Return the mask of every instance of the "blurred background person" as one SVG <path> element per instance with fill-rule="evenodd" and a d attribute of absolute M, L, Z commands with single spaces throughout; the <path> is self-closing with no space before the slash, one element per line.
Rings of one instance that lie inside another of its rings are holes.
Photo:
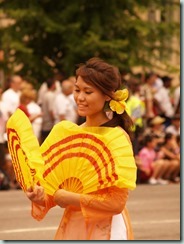
<path fill-rule="evenodd" d="M 74 100 L 73 93 L 74 85 L 74 81 L 70 79 L 69 79 L 62 81 L 61 85 L 62 91 L 62 92 L 56 96 L 54 107 L 54 110 L 55 124 L 63 120 L 67 120 L 73 122 L 73 123 L 77 123 L 78 115 L 77 116 L 76 104 Z"/>
<path fill-rule="evenodd" d="M 168 181 L 163 178 L 165 173 L 170 167 L 170 165 L 165 163 L 166 162 L 162 159 L 158 158 L 158 156 L 156 150 L 155 150 L 157 142 L 157 138 L 153 135 L 146 135 L 144 139 L 144 145 L 142 149 L 139 152 L 138 156 L 140 160 L 138 167 L 139 171 L 139 178 L 140 182 L 144 183 L 148 183 L 152 185 L 161 184 L 163 185 L 168 184 Z"/>
<path fill-rule="evenodd" d="M 163 145 L 161 146 L 159 154 L 160 154 L 160 158 L 162 158 L 167 161 L 166 163 L 170 165 L 170 166 L 164 175 L 164 179 L 166 179 L 173 182 L 177 182 L 176 183 L 180 181 L 180 176 L 179 178 L 180 172 L 180 147 L 178 143 L 177 138 L 171 133 L 166 133 L 165 135 L 165 139 Z"/>
<path fill-rule="evenodd" d="M 44 97 L 46 92 L 48 91 L 48 88 L 47 81 L 44 81 L 41 85 L 39 89 L 38 90 L 37 104 L 40 106 L 42 106 Z M 54 89 L 55 95 L 60 93 L 61 91 L 61 81 L 54 78 L 53 78 L 55 81 L 55 91 Z"/>
<path fill-rule="evenodd" d="M 9 117 L 9 111 L 7 108 L 7 104 L 3 101 L 1 99 L 2 92 L 3 92 L 1 87 L 0 90 L 0 190 L 17 189 L 21 188 L 20 187 L 16 180 L 14 171 L 11 158 L 8 149 L 7 142 L 6 127 L 6 123 Z"/>
<path fill-rule="evenodd" d="M 175 89 L 173 95 L 173 100 L 174 114 L 176 115 L 180 115 L 180 85 L 178 85 Z"/>
<path fill-rule="evenodd" d="M 42 116 L 42 113 L 34 114 L 30 114 L 30 113 L 28 109 L 28 104 L 32 102 L 33 97 L 32 90 L 28 90 L 24 89 L 21 94 L 20 97 L 20 103 L 18 107 L 20 109 L 26 114 L 32 124 L 34 120 Z"/>
<path fill-rule="evenodd" d="M 43 97 L 41 109 L 42 109 L 42 122 L 41 139 L 41 143 L 43 142 L 50 132 L 54 125 L 54 108 L 56 93 L 55 95 L 56 86 L 56 82 L 54 78 L 49 78 L 46 80 L 46 84 L 47 88 Z M 62 104 L 59 105 L 62 106 Z"/>
<path fill-rule="evenodd" d="M 149 123 L 145 129 L 144 134 L 144 136 L 148 135 L 152 135 L 156 136 L 157 140 L 157 143 L 162 143 L 164 142 L 165 132 L 165 127 L 164 125 L 165 119 L 159 116 L 155 116 L 154 118 L 149 121 Z"/>
<path fill-rule="evenodd" d="M 144 99 L 145 107 L 145 116 L 146 122 L 153 118 L 155 116 L 154 109 L 154 99 L 153 101 L 154 94 L 156 90 L 155 83 L 156 85 L 157 75 L 154 73 L 152 72 L 148 74 L 145 77 L 144 83 L 141 86 L 141 92 L 140 90 L 141 95 Z"/>
<path fill-rule="evenodd" d="M 170 133 L 174 135 L 175 137 L 180 136 L 180 116 L 181 115 L 177 114 L 171 118 L 171 124 L 167 127 L 165 131 L 166 133 Z"/>
<path fill-rule="evenodd" d="M 32 125 L 34 133 L 36 136 L 39 142 L 41 141 L 41 134 L 43 118 L 42 116 L 43 116 L 41 108 L 36 102 L 37 98 L 37 91 L 34 89 L 33 88 L 30 92 L 30 99 L 31 99 L 27 106 L 28 111 L 30 115 L 30 116 L 36 118 L 32 121 Z"/>
<path fill-rule="evenodd" d="M 174 109 L 172 105 L 170 93 L 171 84 L 172 78 L 168 76 L 164 76 L 162 77 L 163 85 L 157 89 L 154 95 L 154 100 L 156 104 L 156 109 L 157 115 L 161 116 L 161 117 L 165 118 L 165 123 L 164 121 L 166 128 L 171 122 L 171 118 L 173 117 L 174 113 Z"/>
<path fill-rule="evenodd" d="M 6 130 L 6 121 L 7 121 L 9 116 L 8 113 L 6 106 L 6 105 L 1 99 L 2 94 L 3 90 L 0 86 L 0 190 L 6 190 L 10 188 L 10 184 L 11 185 L 9 176 L 7 174 L 7 167 L 6 158 L 5 135 L 4 137 Z"/>
<path fill-rule="evenodd" d="M 137 80 L 133 79 L 130 79 L 127 83 L 129 91 L 129 96 L 127 102 L 127 106 L 128 110 L 127 110 L 134 124 L 133 131 L 133 138 L 132 140 L 133 148 L 135 155 L 137 155 L 139 150 L 139 144 L 143 134 L 144 128 L 144 124 L 143 120 L 145 113 L 145 108 L 140 97 L 140 86 Z"/>
<path fill-rule="evenodd" d="M 20 101 L 21 88 L 22 82 L 23 81 L 21 77 L 22 76 L 14 75 L 10 77 L 9 82 L 9 88 L 3 92 L 2 96 L 2 100 L 6 105 L 8 112 L 9 116 L 16 110 L 19 105 Z"/>

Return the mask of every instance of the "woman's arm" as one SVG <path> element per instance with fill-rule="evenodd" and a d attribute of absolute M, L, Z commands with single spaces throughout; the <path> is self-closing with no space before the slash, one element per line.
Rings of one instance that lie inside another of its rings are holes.
<path fill-rule="evenodd" d="M 26 194 L 28 198 L 32 203 L 32 211 L 31 213 L 33 218 L 37 219 L 39 221 L 43 219 L 49 210 L 51 208 L 55 206 L 56 204 L 53 199 L 53 197 L 45 193 L 44 188 L 40 186 L 37 185 L 33 188 L 31 188 L 27 190 Z"/>
<path fill-rule="evenodd" d="M 82 214 L 83 212 L 84 217 L 92 219 L 95 218 L 102 218 L 120 213 L 121 213 L 125 206 L 126 202 L 128 198 L 128 189 L 125 188 L 121 189 L 117 187 L 110 187 L 93 193 L 87 194 L 80 194 L 66 191 L 62 189 L 56 191 L 54 198 L 55 203 L 61 207 L 73 206 L 81 208 Z"/>
<path fill-rule="evenodd" d="M 27 197 L 33 202 L 39 205 L 44 206 L 45 206 L 45 197 L 44 188 L 40 186 L 37 186 L 37 185 L 33 188 L 28 188 L 26 192 Z"/>
<path fill-rule="evenodd" d="M 67 191 L 62 189 L 58 189 L 54 195 L 54 202 L 58 205 L 63 208 L 65 208 L 69 205 L 76 206 L 76 207 L 80 207 L 80 194 L 72 192 Z"/>

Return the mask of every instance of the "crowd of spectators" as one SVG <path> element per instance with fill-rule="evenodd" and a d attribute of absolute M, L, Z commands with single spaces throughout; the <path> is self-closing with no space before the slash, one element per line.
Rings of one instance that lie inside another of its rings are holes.
<path fill-rule="evenodd" d="M 135 125 L 133 139 L 133 144 L 134 152 L 138 169 L 137 183 L 148 183 L 152 185 L 159 184 L 179 183 L 180 179 L 180 85 L 176 86 L 172 85 L 172 78 L 168 76 L 164 76 L 162 77 L 155 73 L 149 73 L 142 79 L 138 79 L 134 77 L 126 81 L 130 91 L 130 95 L 127 103 L 130 113 Z"/>
<path fill-rule="evenodd" d="M 129 91 L 129 97 L 127 101 L 128 112 L 134 123 L 132 143 L 138 169 L 137 178 L 137 183 L 162 184 L 177 183 L 180 179 L 180 85 L 176 86 L 172 86 L 172 78 L 167 76 L 161 77 L 154 73 L 150 73 L 145 76 L 131 76 L 127 79 L 123 78 Z M 33 130 L 40 144 L 45 140 L 54 125 L 60 121 L 65 120 L 69 120 L 78 124 L 82 123 L 85 119 L 78 116 L 76 110 L 76 106 L 73 97 L 73 87 L 75 80 L 73 76 L 66 79 L 58 80 L 53 77 L 49 78 L 42 84 L 38 90 L 29 82 L 18 75 L 14 75 L 8 78 L 6 90 L 0 87 L 0 189 L 16 189 L 20 188 L 16 180 L 10 156 L 8 152 L 6 133 L 6 122 L 13 112 L 19 107 L 28 117 L 33 126 Z"/>

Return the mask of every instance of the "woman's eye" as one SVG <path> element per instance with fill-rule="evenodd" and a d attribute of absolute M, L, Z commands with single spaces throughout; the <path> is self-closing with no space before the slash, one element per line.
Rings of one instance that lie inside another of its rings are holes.
<path fill-rule="evenodd" d="M 91 94 L 93 92 L 89 91 L 86 91 L 86 94 Z"/>
<path fill-rule="evenodd" d="M 78 89 L 74 89 L 75 92 L 80 92 L 80 90 Z"/>

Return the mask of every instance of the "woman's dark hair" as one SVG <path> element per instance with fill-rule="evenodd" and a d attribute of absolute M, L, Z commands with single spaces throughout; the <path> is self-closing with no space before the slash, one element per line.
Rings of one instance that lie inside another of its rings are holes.
<path fill-rule="evenodd" d="M 104 94 L 112 98 L 115 91 L 121 89 L 122 87 L 122 82 L 121 75 L 118 68 L 114 66 L 107 63 L 101 59 L 100 59 L 96 57 L 90 59 L 84 64 L 80 64 L 77 70 L 76 71 L 76 79 L 79 76 L 87 83 L 92 85 L 96 87 Z M 100 126 L 107 126 L 112 127 L 119 126 L 123 128 L 129 135 L 131 137 L 132 132 L 131 131 L 133 124 L 133 123 L 130 117 L 125 110 L 123 114 L 118 114 L 115 112 L 113 112 L 113 119 Z"/>

